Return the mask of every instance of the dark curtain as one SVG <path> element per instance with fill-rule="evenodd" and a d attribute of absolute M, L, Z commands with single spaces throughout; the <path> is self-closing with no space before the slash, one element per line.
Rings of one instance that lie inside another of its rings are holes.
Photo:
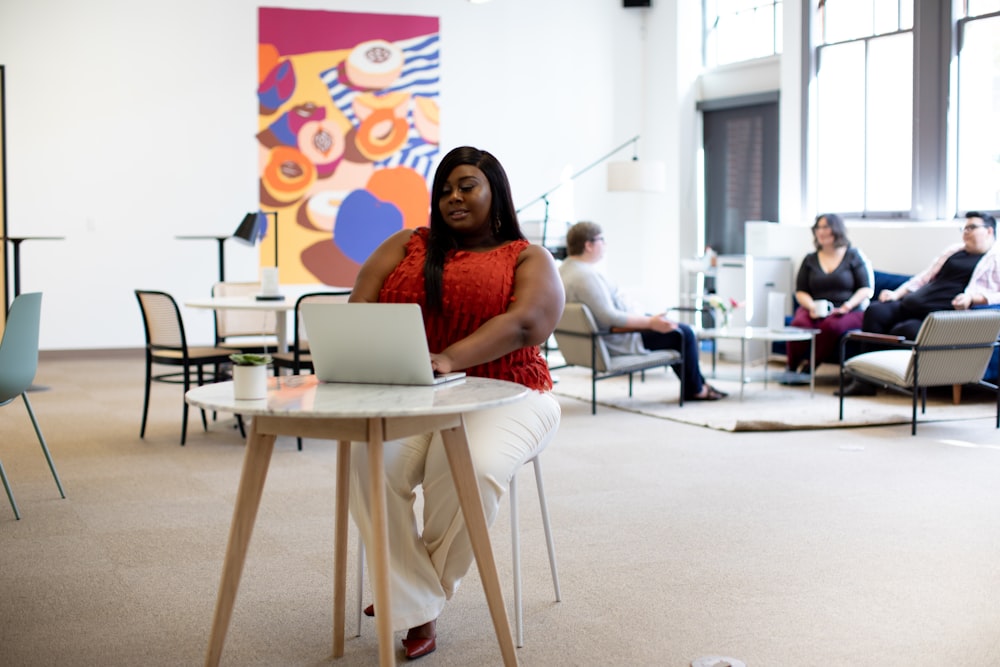
<path fill-rule="evenodd" d="M 743 254 L 745 250 L 744 223 L 748 220 L 778 220 L 778 103 L 774 102 L 703 111 L 705 162 L 705 207 L 706 243 L 720 254 Z"/>

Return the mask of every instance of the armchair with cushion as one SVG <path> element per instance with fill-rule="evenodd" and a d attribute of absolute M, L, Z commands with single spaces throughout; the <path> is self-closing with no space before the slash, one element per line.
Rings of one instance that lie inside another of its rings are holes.
<path fill-rule="evenodd" d="M 875 278 L 875 299 L 882 290 L 894 290 L 912 277 L 910 275 L 884 272 L 876 270 L 874 274 Z M 982 379 L 992 383 L 996 383 L 1000 374 L 1000 346 L 994 350 Z M 852 342 L 847 349 L 848 356 L 855 356 L 863 351 L 856 342 Z M 979 305 L 972 307 L 972 310 L 991 309 L 1000 309 L 1000 305 Z M 958 402 L 960 395 L 960 385 L 956 385 L 955 394 L 955 402 Z"/>
<path fill-rule="evenodd" d="M 918 394 L 921 399 L 921 413 L 926 411 L 926 388 L 932 386 L 978 384 L 992 389 L 997 395 L 997 427 L 1000 428 L 1000 390 L 996 384 L 982 380 L 984 372 L 998 344 L 997 340 L 1000 335 L 1000 309 L 983 309 L 964 311 L 936 311 L 927 316 L 913 342 L 901 337 L 855 331 L 845 335 L 841 342 L 840 391 L 840 419 L 843 420 L 845 379 L 852 377 L 886 388 L 908 393 L 912 396 L 912 417 L 911 434 L 916 435 Z M 845 347 L 852 341 L 863 341 L 896 348 L 867 352 L 848 358 Z"/>
<path fill-rule="evenodd" d="M 632 382 L 634 373 L 660 367 L 678 367 L 678 376 L 683 377 L 684 359 L 682 354 L 673 350 L 652 351 L 647 354 L 611 356 L 605 344 L 604 337 L 622 332 L 615 330 L 600 330 L 589 308 L 581 303 L 566 303 L 563 314 L 554 332 L 558 347 L 567 366 L 579 366 L 591 369 L 591 400 L 592 414 L 596 414 L 596 383 L 601 380 L 624 375 L 629 376 L 629 396 L 632 396 Z M 684 389 L 682 385 L 679 395 L 678 405 L 683 406 Z"/>

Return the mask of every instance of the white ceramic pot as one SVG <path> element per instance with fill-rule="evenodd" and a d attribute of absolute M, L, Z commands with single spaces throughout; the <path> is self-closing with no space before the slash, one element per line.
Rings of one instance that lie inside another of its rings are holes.
<path fill-rule="evenodd" d="M 234 398 L 238 400 L 257 400 L 267 398 L 267 375 L 268 367 L 264 365 L 233 365 Z"/>

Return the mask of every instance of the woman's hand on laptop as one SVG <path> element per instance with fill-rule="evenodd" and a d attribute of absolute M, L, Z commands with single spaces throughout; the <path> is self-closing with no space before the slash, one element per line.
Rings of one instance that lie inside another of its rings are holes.
<path fill-rule="evenodd" d="M 430 356 L 431 364 L 433 371 L 438 374 L 444 374 L 453 372 L 454 370 L 453 364 L 450 358 L 445 355 L 432 353 Z"/>

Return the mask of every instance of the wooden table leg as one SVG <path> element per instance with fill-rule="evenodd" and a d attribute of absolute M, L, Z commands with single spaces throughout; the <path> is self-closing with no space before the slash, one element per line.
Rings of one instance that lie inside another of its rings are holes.
<path fill-rule="evenodd" d="M 349 524 L 348 519 L 350 481 L 351 441 L 338 441 L 335 511 L 334 593 L 333 624 L 333 658 L 343 657 L 345 640 L 346 606 L 347 550 Z"/>
<path fill-rule="evenodd" d="M 442 437 L 463 515 L 467 528 L 503 658 L 505 667 L 517 666 L 518 661 L 491 545 L 477 480 L 470 453 L 463 420 L 459 426 L 441 431 Z"/>
<path fill-rule="evenodd" d="M 395 663 L 391 609 L 391 604 L 388 547 L 388 531 L 384 476 L 384 457 L 383 426 L 381 418 L 368 419 L 368 452 L 372 516 L 373 545 L 371 578 L 374 592 L 380 663 L 381 667 L 394 667 Z M 377 610 L 386 610 L 385 614 Z"/>
<path fill-rule="evenodd" d="M 229 624 L 252 530 L 255 522 L 276 436 L 259 434 L 257 430 L 257 420 L 255 419 L 248 438 L 227 548 L 205 664 L 209 667 L 218 665 Z"/>

